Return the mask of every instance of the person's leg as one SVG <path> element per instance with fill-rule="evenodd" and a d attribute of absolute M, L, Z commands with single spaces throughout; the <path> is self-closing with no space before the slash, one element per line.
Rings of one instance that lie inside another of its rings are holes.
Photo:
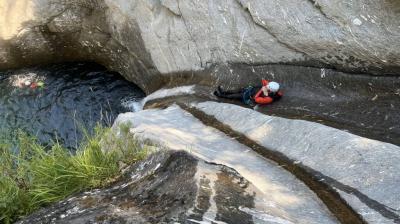
<path fill-rule="evenodd" d="M 241 94 L 243 91 L 243 89 L 229 90 L 223 91 L 222 89 L 218 89 L 220 90 L 220 93 L 227 94 L 227 95 L 234 94 Z"/>
<path fill-rule="evenodd" d="M 215 95 L 222 98 L 233 99 L 237 99 L 241 100 L 243 96 L 243 89 L 232 90 L 226 91 L 222 90 L 222 88 L 220 87 L 218 87 L 218 91 L 215 92 Z"/>
<path fill-rule="evenodd" d="M 231 99 L 235 99 L 242 100 L 243 96 L 242 93 L 235 93 L 229 94 L 223 93 L 225 94 L 220 94 L 219 97 L 224 98 Z"/>

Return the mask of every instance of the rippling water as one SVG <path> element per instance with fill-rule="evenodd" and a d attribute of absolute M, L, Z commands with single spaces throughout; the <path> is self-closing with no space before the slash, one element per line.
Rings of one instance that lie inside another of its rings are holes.
<path fill-rule="evenodd" d="M 144 93 L 136 86 L 114 73 L 108 71 L 96 64 L 90 63 L 68 63 L 1 72 L 0 73 L 0 137 L 13 141 L 15 140 L 17 131 L 21 130 L 36 136 L 42 143 L 47 144 L 56 139 L 67 147 L 74 148 L 82 137 L 82 128 L 92 130 L 96 123 L 111 124 L 119 113 L 128 111 L 130 109 L 123 106 L 125 101 L 132 101 L 139 100 L 144 97 Z"/>

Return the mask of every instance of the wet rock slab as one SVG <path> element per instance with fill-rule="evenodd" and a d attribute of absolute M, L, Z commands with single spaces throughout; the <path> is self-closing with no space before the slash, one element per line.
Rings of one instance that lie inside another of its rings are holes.
<path fill-rule="evenodd" d="M 399 187 L 400 179 L 398 173 L 400 169 L 399 161 L 400 157 L 400 148 L 395 145 L 365 138 L 336 129 L 312 122 L 268 116 L 252 110 L 230 104 L 210 102 L 206 102 L 192 105 L 209 115 L 214 116 L 217 120 L 258 143 L 267 149 L 283 154 L 297 163 L 311 169 L 320 180 L 327 183 L 336 189 L 363 218 L 372 223 L 400 223 L 400 218 L 400 194 Z M 235 116 L 231 116 L 234 110 Z"/>
<path fill-rule="evenodd" d="M 188 112 L 182 109 L 177 104 L 164 109 L 148 109 L 141 112 L 120 114 L 113 126 L 118 128 L 118 124 L 129 122 L 133 126 L 130 130 L 137 138 L 149 140 L 159 143 L 170 149 L 179 150 L 185 150 L 196 156 L 207 161 L 227 166 L 234 169 L 247 180 L 252 183 L 257 193 L 254 204 L 255 208 L 253 211 L 245 210 L 262 220 L 277 217 L 283 219 L 282 223 L 337 223 L 337 221 L 318 197 L 302 182 L 285 169 L 255 153 L 252 149 L 242 144 L 218 130 L 204 124 Z"/>
<path fill-rule="evenodd" d="M 219 79 L 223 89 L 232 90 L 244 87 L 248 85 L 259 85 L 262 78 L 279 82 L 284 93 L 284 97 L 276 103 L 266 106 L 257 106 L 256 110 L 268 115 L 306 120 L 324 124 L 338 129 L 347 130 L 354 134 L 373 139 L 400 145 L 400 113 L 398 113 L 400 106 L 400 76 L 373 76 L 369 74 L 357 73 L 347 73 L 332 69 L 302 66 L 282 65 L 232 65 L 230 66 L 219 66 L 214 69 L 213 76 Z M 217 86 L 216 84 L 209 93 L 213 92 Z M 225 101 L 231 103 L 239 103 L 236 101 Z M 236 75 L 232 78 L 232 73 Z"/>
<path fill-rule="evenodd" d="M 273 215 L 259 214 L 254 208 L 258 192 L 255 190 L 254 186 L 235 171 L 225 166 L 207 163 L 194 157 L 183 151 L 162 151 L 154 154 L 147 159 L 129 168 L 119 181 L 104 189 L 98 189 L 78 194 L 58 203 L 41 210 L 19 222 L 20 224 L 43 223 L 204 223 L 254 223 L 255 220 L 259 223 L 292 223 L 287 220 Z"/>

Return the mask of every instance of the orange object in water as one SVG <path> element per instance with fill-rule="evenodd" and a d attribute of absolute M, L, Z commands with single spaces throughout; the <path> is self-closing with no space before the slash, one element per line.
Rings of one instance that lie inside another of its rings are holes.
<path fill-rule="evenodd" d="M 31 89 L 36 89 L 38 86 L 39 85 L 35 82 L 33 82 L 30 86 Z"/>

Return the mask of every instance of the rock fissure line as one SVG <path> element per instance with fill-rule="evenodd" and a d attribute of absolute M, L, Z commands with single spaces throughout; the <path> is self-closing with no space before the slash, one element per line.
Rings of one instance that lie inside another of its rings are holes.
<path fill-rule="evenodd" d="M 197 50 L 200 49 L 196 41 L 190 31 L 186 21 L 181 10 L 180 3 L 180 2 L 181 1 L 177 0 L 177 5 L 179 12 L 181 16 L 180 17 L 182 20 L 186 29 L 188 34 L 196 47 L 196 53 L 199 58 L 200 62 L 200 67 L 203 67 L 203 61 L 199 51 Z"/>
<path fill-rule="evenodd" d="M 323 11 L 322 7 L 318 2 L 317 0 L 308 0 L 309 4 L 310 2 L 317 11 L 327 19 L 339 25 L 340 26 L 344 26 L 344 25 L 339 23 L 339 22 L 334 20 L 334 19 L 330 17 Z"/>
<path fill-rule="evenodd" d="M 45 21 L 45 25 L 48 26 L 48 24 L 52 22 L 57 18 L 60 16 L 61 16 L 73 7 L 70 4 L 69 6 L 65 5 L 65 8 L 58 13 L 54 15 L 49 17 L 47 21 L 46 23 Z"/>
<path fill-rule="evenodd" d="M 306 58 L 309 56 L 304 52 L 303 52 L 292 46 L 282 41 L 271 31 L 265 26 L 256 19 L 251 11 L 251 9 L 243 4 L 240 0 L 234 0 L 235 3 L 236 1 L 241 8 L 242 8 L 245 13 L 249 15 L 251 19 L 254 23 L 257 26 L 263 29 L 264 30 L 274 38 L 279 44 L 288 49 L 301 54 Z"/>
<path fill-rule="evenodd" d="M 235 138 L 238 142 L 251 148 L 262 156 L 275 162 L 280 166 L 291 173 L 304 183 L 320 198 L 335 217 L 342 223 L 347 223 L 351 224 L 360 223 L 367 223 L 340 195 L 335 189 L 336 188 L 357 197 L 370 208 L 378 212 L 383 216 L 392 220 L 396 223 L 400 223 L 400 217 L 389 208 L 386 206 L 370 198 L 357 190 L 338 181 L 326 176 L 319 172 L 303 165 L 297 164 L 292 160 L 283 154 L 281 153 L 270 150 L 241 134 L 233 130 L 228 126 L 222 123 L 213 117 L 197 109 L 178 102 L 179 106 L 190 113 L 206 125 L 217 129 L 225 133 L 230 137 Z"/>
<path fill-rule="evenodd" d="M 178 14 L 181 12 L 178 13 L 173 10 L 165 4 L 160 0 L 158 1 L 161 6 L 165 8 L 168 12 L 175 16 L 179 18 L 182 18 L 182 14 Z"/>

